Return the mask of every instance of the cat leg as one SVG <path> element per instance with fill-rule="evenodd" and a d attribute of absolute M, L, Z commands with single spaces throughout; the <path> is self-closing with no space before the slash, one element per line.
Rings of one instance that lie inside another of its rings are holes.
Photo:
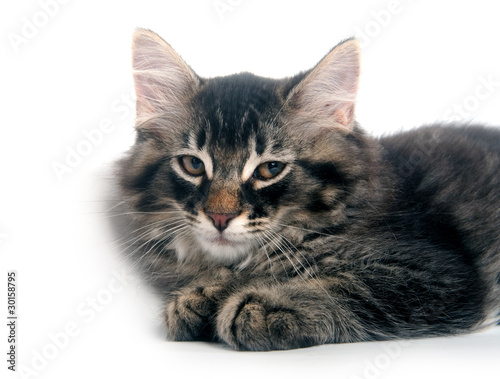
<path fill-rule="evenodd" d="M 175 341 L 214 340 L 214 320 L 220 300 L 226 297 L 229 290 L 229 284 L 233 276 L 227 269 L 219 269 L 209 278 L 200 278 L 188 286 L 183 288 L 173 295 L 167 304 L 165 312 L 165 318 L 167 329 L 167 339 Z"/>
<path fill-rule="evenodd" d="M 356 319 L 352 313 L 329 295 L 319 281 L 312 280 L 308 282 L 300 281 L 282 284 L 260 285 L 255 285 L 235 293 L 228 297 L 224 302 L 217 316 L 216 324 L 218 337 L 237 350 L 270 350 L 291 349 L 336 342 L 360 341 L 366 338 L 362 326 L 357 324 Z"/>

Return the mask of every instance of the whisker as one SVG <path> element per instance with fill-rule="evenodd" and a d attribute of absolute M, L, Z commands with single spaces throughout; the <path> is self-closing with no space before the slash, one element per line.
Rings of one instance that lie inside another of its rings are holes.
<path fill-rule="evenodd" d="M 163 223 L 164 223 L 163 227 L 167 227 L 171 224 L 178 223 L 183 217 L 178 217 L 169 219 L 157 221 L 153 223 L 148 224 L 138 228 L 129 233 L 133 235 L 142 229 L 147 229 L 147 230 L 132 238 L 117 245 L 118 248 L 126 244 L 130 244 L 132 245 L 136 242 L 141 239 L 148 234 L 152 232 L 154 226 L 158 227 Z M 114 242 L 120 242 L 123 239 L 119 239 Z"/>
<path fill-rule="evenodd" d="M 273 240 L 277 238 L 270 233 L 269 234 L 270 229 L 268 229 L 261 231 L 264 233 L 264 237 L 266 237 L 269 243 L 273 243 L 273 245 L 275 245 L 277 249 L 281 251 L 280 249 Z M 282 255 L 280 254 L 275 254 L 278 259 L 278 260 L 283 268 L 283 272 L 284 272 L 287 278 L 289 278 L 288 270 L 285 264 L 285 260 L 282 259 Z"/>
<path fill-rule="evenodd" d="M 147 215 L 154 215 L 158 214 L 163 215 L 175 214 L 179 214 L 179 211 L 175 210 L 171 210 L 173 211 L 157 211 L 153 212 L 147 211 L 149 212 L 133 211 L 125 212 L 113 214 L 109 214 L 106 218 L 118 217 L 122 216 L 126 216 L 138 214 Z M 96 213 L 109 213 L 107 212 L 93 212 Z"/>
<path fill-rule="evenodd" d="M 324 236 L 333 237 L 338 239 L 342 241 L 348 242 L 360 246 L 368 251 L 372 251 L 380 254 L 384 254 L 384 251 L 378 250 L 372 246 L 368 246 L 356 241 L 336 234 L 320 232 L 320 231 L 299 227 L 292 225 L 278 223 L 276 224 L 284 228 L 291 228 L 307 232 L 312 234 L 316 234 Z M 366 238 L 367 241 L 372 240 L 368 235 Z"/>
<path fill-rule="evenodd" d="M 289 251 L 292 252 L 292 247 L 295 252 L 299 254 L 302 259 L 306 261 L 308 266 L 309 266 L 310 271 L 313 272 L 313 268 L 302 252 L 291 242 L 283 235 L 279 234 L 279 235 L 283 240 L 288 248 Z M 308 269 L 304 266 L 303 261 L 298 259 L 299 262 L 306 273 L 307 273 Z M 279 233 L 277 233 L 273 231 L 273 233 L 277 234 Z"/>
<path fill-rule="evenodd" d="M 148 269 L 152 269 L 156 263 L 165 253 L 165 252 L 169 250 L 168 248 L 163 248 L 158 252 L 156 257 L 150 264 L 148 268 Z M 176 232 L 176 236 L 173 238 L 178 238 L 179 234 L 186 233 L 189 229 L 189 225 L 184 225 L 174 230 L 168 231 L 172 233 Z M 152 249 L 154 248 L 156 244 L 152 247 Z M 182 233 L 177 233 L 180 231 Z"/>
<path fill-rule="evenodd" d="M 146 241 L 140 245 L 136 247 L 133 251 L 126 255 L 126 259 L 133 255 L 140 250 L 145 246 L 146 246 L 153 241 L 157 240 L 164 243 L 164 239 L 170 232 L 175 231 L 175 227 L 176 228 L 183 225 L 183 220 L 177 220 L 179 221 L 172 222 L 165 225 L 162 227 L 169 227 L 169 229 L 162 231 L 160 235 L 150 239 Z M 151 232 L 151 230 L 146 230 L 148 231 L 142 232 L 140 236 L 135 238 L 133 243 L 137 242 L 137 238 L 141 238 Z M 143 255 L 147 255 L 151 249 L 150 249 Z M 142 255 L 140 259 L 138 260 L 142 259 Z"/>
<path fill-rule="evenodd" d="M 290 258 L 289 259 L 292 265 L 298 276 L 300 276 L 303 281 L 307 284 L 312 284 L 310 280 L 316 284 L 327 296 L 333 304 L 335 302 L 334 299 L 328 291 L 318 279 L 312 267 L 308 261 L 308 265 L 310 269 L 309 272 L 303 263 L 299 258 L 295 257 L 300 265 L 304 270 L 306 276 L 301 276 L 300 272 L 297 268 L 292 262 Z M 301 253 L 299 249 L 294 246 L 288 239 L 282 235 L 274 231 L 270 230 L 269 231 L 277 236 L 283 241 L 287 241 L 287 246 L 285 246 L 291 255 L 294 256 L 294 251 L 290 248 L 292 248 L 305 260 L 307 260 L 305 256 Z"/>
<path fill-rule="evenodd" d="M 300 260 L 295 256 L 293 251 L 291 249 L 286 243 L 285 245 L 285 240 L 284 236 L 272 230 L 268 231 L 277 237 L 276 238 L 280 240 L 280 245 L 283 249 L 280 250 L 284 252 L 283 248 L 284 249 L 289 253 L 291 257 L 295 258 L 297 262 L 295 262 L 301 265 L 304 270 L 304 273 L 307 273 L 307 271 Z M 295 265 L 293 266 L 298 275 L 299 275 L 303 274 L 299 271 L 299 268 Z M 307 279 L 307 276 L 303 277 Z M 298 250 L 295 248 L 294 246 L 295 250 Z"/>
<path fill-rule="evenodd" d="M 305 279 L 302 275 L 302 274 L 297 268 L 294 262 L 293 261 L 283 248 L 281 244 L 276 242 L 276 238 L 273 238 L 269 240 L 277 247 L 279 251 L 283 253 L 283 254 L 288 260 L 292 266 L 294 270 L 301 279 L 305 282 L 307 281 Z M 269 229 L 266 233 L 266 234 L 270 232 L 270 230 Z M 272 234 L 268 234 L 272 237 L 274 236 Z"/>
<path fill-rule="evenodd" d="M 274 273 L 273 268 L 272 262 L 270 258 L 269 254 L 267 250 L 267 243 L 269 242 L 270 238 L 265 235 L 260 236 L 259 234 L 256 234 L 255 237 L 265 254 L 266 255 L 269 267 L 269 270 L 271 273 L 276 282 L 279 282 Z M 267 237 L 268 241 L 266 243 L 266 239 Z M 282 260 L 278 257 L 280 261 Z"/>

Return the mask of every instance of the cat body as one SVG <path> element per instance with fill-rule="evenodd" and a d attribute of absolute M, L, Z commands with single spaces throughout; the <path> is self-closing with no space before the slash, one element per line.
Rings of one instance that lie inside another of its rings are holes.
<path fill-rule="evenodd" d="M 367 135 L 354 120 L 354 105 L 359 73 L 359 48 L 356 41 L 348 40 L 336 46 L 315 68 L 291 78 L 276 80 L 258 77 L 247 73 L 212 79 L 200 78 L 157 34 L 139 29 L 134 36 L 133 62 L 137 96 L 137 142 L 118 165 L 118 178 L 131 229 L 132 255 L 166 302 L 165 319 L 170 340 L 219 340 L 238 350 L 290 349 L 327 343 L 435 336 L 462 333 L 497 323 L 500 312 L 500 143 L 500 130 L 478 126 L 435 125 L 377 139 Z"/>

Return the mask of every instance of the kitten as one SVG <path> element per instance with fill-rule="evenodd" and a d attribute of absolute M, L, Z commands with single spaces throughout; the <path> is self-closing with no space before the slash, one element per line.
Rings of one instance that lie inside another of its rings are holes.
<path fill-rule="evenodd" d="M 479 126 L 434 125 L 378 139 L 367 136 L 354 119 L 355 98 L 358 86 L 360 51 L 357 41 L 349 39 L 336 46 L 313 69 L 283 80 L 266 79 L 247 73 L 209 79 L 199 77 L 165 41 L 151 31 L 136 30 L 133 40 L 133 63 L 137 102 L 136 143 L 119 163 L 117 175 L 131 228 L 132 254 L 166 302 L 165 318 L 169 339 L 221 341 L 239 350 L 266 350 L 299 348 L 318 344 L 446 335 L 472 331 L 498 322 L 500 310 L 500 130 Z"/>

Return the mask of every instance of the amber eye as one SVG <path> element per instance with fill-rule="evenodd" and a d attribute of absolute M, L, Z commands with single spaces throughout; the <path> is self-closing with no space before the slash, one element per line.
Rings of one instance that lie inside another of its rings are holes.
<path fill-rule="evenodd" d="M 179 160 L 181 164 L 188 174 L 195 176 L 200 176 L 204 174 L 205 172 L 205 167 L 203 162 L 199 159 L 193 156 L 184 156 L 179 159 Z"/>
<path fill-rule="evenodd" d="M 285 164 L 280 162 L 267 162 L 258 166 L 254 173 L 254 177 L 255 177 L 260 180 L 267 180 L 271 179 L 275 177 L 282 172 L 285 167 Z"/>

